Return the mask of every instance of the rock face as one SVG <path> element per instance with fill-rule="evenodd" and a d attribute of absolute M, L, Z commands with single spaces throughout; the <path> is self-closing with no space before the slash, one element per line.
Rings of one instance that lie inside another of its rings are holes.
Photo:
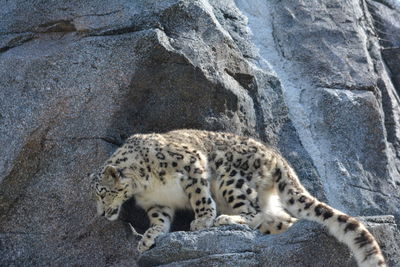
<path fill-rule="evenodd" d="M 279 148 L 292 164 L 308 189 L 319 198 L 352 215 L 375 215 L 392 214 L 398 223 L 400 218 L 400 158 L 399 59 L 400 7 L 397 1 L 316 0 L 310 1 L 215 0 L 115 1 L 106 5 L 101 1 L 0 1 L 0 103 L 0 265 L 133 265 L 138 259 L 135 240 L 124 223 L 112 223 L 96 218 L 86 174 L 94 170 L 131 134 L 185 128 L 223 130 L 256 137 Z M 324 230 L 311 224 L 300 223 L 280 236 L 261 236 L 247 229 L 234 227 L 190 233 L 179 232 L 160 238 L 158 246 L 140 259 L 139 263 L 188 265 L 193 264 L 223 266 L 229 258 L 241 265 L 318 265 L 315 255 L 327 255 L 333 265 L 351 266 L 352 260 L 346 249 L 325 234 Z M 382 222 L 371 225 L 392 265 L 400 254 L 395 222 L 383 216 Z M 122 220 L 130 220 L 139 230 L 147 227 L 142 212 L 128 203 Z M 218 240 L 238 243 L 229 249 Z M 165 255 L 167 261 L 156 256 Z"/>

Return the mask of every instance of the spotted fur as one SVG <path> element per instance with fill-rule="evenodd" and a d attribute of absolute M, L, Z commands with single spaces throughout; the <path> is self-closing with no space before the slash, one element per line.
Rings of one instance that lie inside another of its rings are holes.
<path fill-rule="evenodd" d="M 386 266 L 379 246 L 375 239 L 361 222 L 321 202 L 309 194 L 299 181 L 297 175 L 287 161 L 276 151 L 251 138 L 237 136 L 232 134 L 192 130 L 178 130 L 162 134 L 139 134 L 131 136 L 124 145 L 115 152 L 98 173 L 92 175 L 97 201 L 98 213 L 110 220 L 117 220 L 121 206 L 125 201 L 134 196 L 138 205 L 146 211 L 150 220 L 150 227 L 145 233 L 138 246 L 139 251 L 145 251 L 153 246 L 158 235 L 168 232 L 176 209 L 193 209 L 195 218 L 191 225 L 191 231 L 216 226 L 230 224 L 245 224 L 266 234 L 279 233 L 283 232 L 300 218 L 316 221 L 326 226 L 337 239 L 347 244 L 354 254 L 359 266 Z M 278 199 L 280 204 L 276 205 Z"/>

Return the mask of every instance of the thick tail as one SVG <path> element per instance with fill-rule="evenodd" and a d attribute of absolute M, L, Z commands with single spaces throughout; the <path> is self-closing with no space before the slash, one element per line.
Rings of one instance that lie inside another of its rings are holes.
<path fill-rule="evenodd" d="M 342 212 L 335 209 L 311 196 L 307 191 L 300 183 L 294 171 L 287 162 L 283 161 L 278 163 L 274 178 L 277 191 L 279 194 L 283 207 L 287 209 L 292 215 L 298 218 L 302 218 L 320 223 L 328 228 L 331 234 L 339 240 L 347 245 L 354 254 L 359 266 L 372 267 L 378 266 L 382 267 L 386 266 L 385 261 L 380 248 L 377 242 L 373 236 L 366 228 L 363 224 L 354 218 L 347 215 Z"/>

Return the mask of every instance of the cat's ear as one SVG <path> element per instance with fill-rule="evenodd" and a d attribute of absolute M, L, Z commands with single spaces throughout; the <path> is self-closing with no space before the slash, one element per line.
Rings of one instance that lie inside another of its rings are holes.
<path fill-rule="evenodd" d="M 106 167 L 104 171 L 104 175 L 103 179 L 104 179 L 110 184 L 115 184 L 119 183 L 120 179 L 120 175 L 116 167 L 111 165 L 106 166 Z"/>

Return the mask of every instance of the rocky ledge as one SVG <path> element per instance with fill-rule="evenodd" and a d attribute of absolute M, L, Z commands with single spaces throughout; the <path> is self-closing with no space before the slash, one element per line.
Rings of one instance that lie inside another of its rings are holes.
<path fill-rule="evenodd" d="M 355 266 L 356 262 L 345 245 L 340 243 L 318 224 L 306 221 L 302 221 L 297 223 L 285 233 L 274 235 L 263 235 L 243 225 L 226 226 L 194 232 L 176 232 L 160 236 L 155 247 L 141 255 L 138 262 L 139 266 L 179 266 L 183 267 L 198 266 L 232 266 L 232 262 L 236 266 L 326 266 L 341 266 L 346 267 Z M 394 220 L 393 216 L 377 216 L 373 217 L 359 217 L 376 237 L 382 248 L 384 254 L 389 266 L 396 266 L 400 261 L 400 246 L 398 242 L 400 238 L 400 233 Z"/>

